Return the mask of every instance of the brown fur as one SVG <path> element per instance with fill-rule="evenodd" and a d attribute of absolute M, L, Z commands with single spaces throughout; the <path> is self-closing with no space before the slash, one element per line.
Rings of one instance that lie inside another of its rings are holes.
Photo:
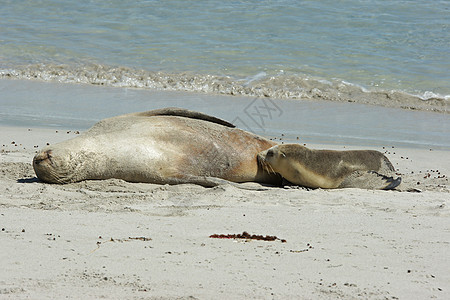
<path fill-rule="evenodd" d="M 287 144 L 275 146 L 258 154 L 259 160 L 269 173 L 270 171 L 278 173 L 292 183 L 308 187 L 315 188 L 361 187 L 365 185 L 370 188 L 376 188 L 379 184 L 382 188 L 385 186 L 390 186 L 391 181 L 387 176 L 392 175 L 394 168 L 387 158 L 380 152 L 372 150 L 340 151 L 326 150 L 313 150 L 297 144 Z M 368 178 L 364 180 L 363 176 Z"/>

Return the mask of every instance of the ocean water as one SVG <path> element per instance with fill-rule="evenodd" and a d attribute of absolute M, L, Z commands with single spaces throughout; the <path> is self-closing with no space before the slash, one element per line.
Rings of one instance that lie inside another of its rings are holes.
<path fill-rule="evenodd" d="M 195 1 L 191 0 L 175 1 L 96 1 L 42 0 L 26 1 L 2 0 L 0 11 L 0 78 L 33 79 L 63 82 L 177 91 L 191 91 L 214 94 L 244 95 L 291 99 L 323 99 L 358 103 L 361 98 L 371 99 L 372 103 L 383 105 L 387 102 L 426 102 L 447 109 L 450 99 L 450 1 L 413 0 L 409 1 L 356 0 L 340 1 L 323 0 L 313 1 L 280 0 L 276 1 Z"/>

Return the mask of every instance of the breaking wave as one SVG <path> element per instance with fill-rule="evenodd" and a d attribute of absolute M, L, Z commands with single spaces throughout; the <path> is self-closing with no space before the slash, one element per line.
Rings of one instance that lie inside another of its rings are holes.
<path fill-rule="evenodd" d="M 392 90 L 366 89 L 357 85 L 338 80 L 329 81 L 304 75 L 288 75 L 284 74 L 270 75 L 262 72 L 254 76 L 240 79 L 227 76 L 207 75 L 184 73 L 155 72 L 124 67 L 116 67 L 94 64 L 75 67 L 66 65 L 37 64 L 0 70 L 0 78 L 41 80 L 46 81 L 55 81 L 63 83 L 79 83 L 117 87 L 197 92 L 219 94 L 259 97 L 267 97 L 281 99 L 299 99 L 322 100 L 359 103 L 409 109 L 426 110 L 449 113 L 450 95 L 443 96 L 430 92 L 425 92 L 420 95 L 414 95 L 402 91 Z"/>

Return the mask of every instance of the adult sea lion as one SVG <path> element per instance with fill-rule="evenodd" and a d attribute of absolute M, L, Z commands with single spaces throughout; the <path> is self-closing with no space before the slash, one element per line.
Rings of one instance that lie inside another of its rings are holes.
<path fill-rule="evenodd" d="M 395 174 L 395 170 L 388 158 L 378 151 L 369 150 L 347 151 L 319 150 L 309 149 L 298 144 L 285 144 L 274 146 L 258 154 L 258 160 L 263 167 L 269 172 L 277 173 L 290 182 L 297 185 L 312 188 L 323 188 L 327 189 L 338 188 L 393 189 L 401 183 L 401 177 L 394 178 Z"/>
<path fill-rule="evenodd" d="M 176 108 L 166 108 L 157 110 L 123 115 L 102 120 L 80 136 L 45 148 L 33 158 L 33 166 L 37 177 L 44 182 L 53 183 L 68 183 L 89 180 L 116 178 L 131 182 L 140 182 L 164 184 L 194 183 L 206 186 L 214 186 L 226 180 L 233 182 L 256 182 L 274 184 L 279 184 L 281 179 L 278 175 L 266 173 L 257 162 L 256 154 L 271 147 L 277 143 L 236 128 L 232 124 L 214 117 L 197 112 Z"/>

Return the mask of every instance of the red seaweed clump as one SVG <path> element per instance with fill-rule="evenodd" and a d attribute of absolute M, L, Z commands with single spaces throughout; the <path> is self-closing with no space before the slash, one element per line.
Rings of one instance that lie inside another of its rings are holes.
<path fill-rule="evenodd" d="M 251 240 L 249 239 L 255 240 L 272 241 L 279 240 L 283 243 L 287 242 L 285 241 L 287 240 L 281 239 L 277 238 L 279 237 L 266 235 L 267 236 L 250 234 L 249 233 L 245 231 L 241 234 L 213 234 L 209 236 L 210 238 L 229 239 L 246 239 Z"/>

